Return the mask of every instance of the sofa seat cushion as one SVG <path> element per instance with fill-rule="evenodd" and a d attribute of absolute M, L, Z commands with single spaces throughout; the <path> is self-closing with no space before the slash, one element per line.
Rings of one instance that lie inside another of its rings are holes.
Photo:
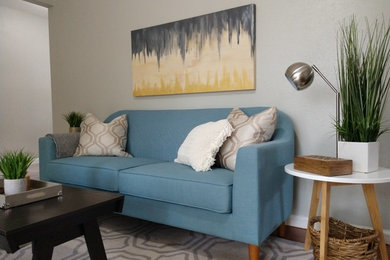
<path fill-rule="evenodd" d="M 154 159 L 144 158 L 131 158 L 107 156 L 83 156 L 79 157 L 70 157 L 53 160 L 47 163 L 48 171 L 51 172 L 50 181 L 58 182 L 62 183 L 99 189 L 110 191 L 118 191 L 118 171 L 125 169 L 135 167 L 147 164 L 160 162 L 162 162 Z"/>
<path fill-rule="evenodd" d="M 119 192 L 123 194 L 128 195 L 156 200 L 208 210 L 220 213 L 230 213 L 232 208 L 232 196 L 233 172 L 229 170 L 221 168 L 215 168 L 207 172 L 196 172 L 189 166 L 172 162 L 162 162 L 164 163 L 149 164 L 120 171 L 119 176 Z"/>

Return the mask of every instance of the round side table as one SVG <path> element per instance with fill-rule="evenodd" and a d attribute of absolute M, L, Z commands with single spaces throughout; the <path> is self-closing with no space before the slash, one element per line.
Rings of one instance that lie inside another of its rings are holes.
<path fill-rule="evenodd" d="M 379 245 L 381 257 L 382 260 L 388 260 L 386 245 L 384 238 L 382 222 L 377 201 L 374 184 L 381 183 L 386 183 L 390 182 L 390 169 L 386 168 L 379 168 L 377 171 L 369 173 L 362 173 L 354 172 L 349 175 L 332 176 L 330 177 L 298 170 L 294 169 L 293 163 L 292 163 L 285 166 L 286 173 L 301 178 L 313 180 L 313 184 L 310 209 L 309 212 L 309 220 L 316 215 L 318 207 L 320 195 L 321 195 L 321 216 L 320 239 L 320 260 L 324 260 L 327 259 L 327 246 L 329 227 L 329 216 L 330 194 L 331 186 L 350 185 L 361 185 L 365 196 L 366 202 L 370 215 L 373 227 L 379 234 Z M 305 242 L 305 251 L 310 249 L 311 240 L 309 230 L 307 227 Z"/>

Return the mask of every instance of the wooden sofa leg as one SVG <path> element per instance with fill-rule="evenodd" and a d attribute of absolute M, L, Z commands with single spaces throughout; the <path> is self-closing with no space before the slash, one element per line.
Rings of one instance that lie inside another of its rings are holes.
<path fill-rule="evenodd" d="M 258 246 L 249 244 L 248 246 L 249 252 L 249 260 L 260 260 L 260 247 Z"/>

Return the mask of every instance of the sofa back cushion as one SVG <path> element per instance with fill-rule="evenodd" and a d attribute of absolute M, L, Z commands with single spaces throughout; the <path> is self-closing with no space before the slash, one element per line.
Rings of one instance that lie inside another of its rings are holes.
<path fill-rule="evenodd" d="M 109 116 L 104 122 L 108 122 L 120 115 L 126 114 L 127 116 L 129 130 L 126 151 L 130 153 L 135 157 L 145 157 L 168 161 L 173 161 L 177 156 L 178 149 L 183 142 L 190 131 L 195 127 L 206 122 L 215 121 L 227 118 L 233 108 L 217 108 L 215 109 L 195 109 L 173 110 L 124 110 L 118 111 Z M 250 108 L 240 108 L 249 116 L 269 108 L 270 107 L 254 107 Z M 278 133 L 278 127 L 284 128 L 284 120 L 290 120 L 284 115 L 279 110 L 278 115 L 278 122 L 274 136 Z"/>

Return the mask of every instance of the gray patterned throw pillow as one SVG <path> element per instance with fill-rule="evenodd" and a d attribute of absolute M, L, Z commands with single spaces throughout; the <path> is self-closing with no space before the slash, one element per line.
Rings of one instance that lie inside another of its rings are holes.
<path fill-rule="evenodd" d="M 104 123 L 99 120 L 92 114 L 88 113 L 80 126 L 81 130 L 79 143 L 74 156 L 93 155 L 102 156 L 106 155 L 113 156 L 111 155 L 126 157 L 132 157 L 131 154 L 124 151 L 126 146 L 127 138 L 127 131 L 128 127 L 126 115 L 119 116 L 108 123 Z"/>
<path fill-rule="evenodd" d="M 220 149 L 217 158 L 220 166 L 231 170 L 235 170 L 237 152 L 241 147 L 270 140 L 274 132 L 277 120 L 277 109 L 273 107 L 254 115 L 248 117 L 243 111 L 238 108 L 234 108 L 229 115 L 227 119 L 234 129 L 235 129 L 229 138 L 224 143 Z"/>

